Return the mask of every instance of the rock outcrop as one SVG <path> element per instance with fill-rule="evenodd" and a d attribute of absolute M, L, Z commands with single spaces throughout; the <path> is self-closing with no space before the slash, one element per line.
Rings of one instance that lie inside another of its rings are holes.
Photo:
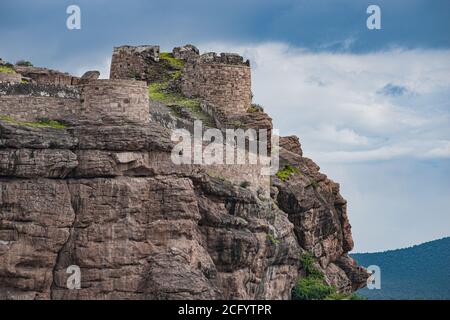
<path fill-rule="evenodd" d="M 178 126 L 189 127 L 202 111 L 212 117 L 217 128 L 224 130 L 231 127 L 273 129 L 270 117 L 261 110 L 228 115 L 217 108 L 208 109 L 202 104 L 187 111 L 177 102 L 155 101 L 150 94 L 150 114 L 140 125 L 126 119 L 119 124 L 99 121 L 98 125 L 76 121 L 56 126 L 48 119 L 36 123 L 20 121 L 1 116 L 6 107 L 0 103 L 0 299 L 290 299 L 292 287 L 306 273 L 299 259 L 306 252 L 314 255 L 327 283 L 342 292 L 351 292 L 365 285 L 367 273 L 346 254 L 354 247 L 346 209 L 346 202 L 339 193 L 339 185 L 327 178 L 313 161 L 303 156 L 299 139 L 293 136 L 280 138 L 280 166 L 296 168 L 287 176 L 273 176 L 269 192 L 265 194 L 210 173 L 204 166 L 191 164 L 175 165 L 170 157 L 174 145 L 169 130 Z M 119 65 L 121 56 L 137 64 L 150 85 L 154 79 L 172 79 L 174 87 L 183 79 L 167 58 L 159 64 L 159 47 L 154 46 L 116 48 L 115 64 Z M 29 87 L 12 90 L 6 86 L 3 95 L 31 96 L 35 88 L 54 80 L 56 85 L 64 85 L 64 81 L 73 82 L 76 77 L 29 67 L 20 69 L 33 80 Z M 199 58 L 198 50 L 191 45 L 175 49 L 174 56 L 189 62 Z M 81 287 L 76 290 L 68 290 L 69 266 L 77 266 L 81 272 Z M 211 58 L 226 64 L 243 63 L 242 58 L 228 54 Z M 92 84 L 93 95 L 101 86 L 96 86 L 98 74 L 94 71 L 81 79 Z M 176 121 L 183 110 L 190 118 Z M 122 104 L 111 100 L 118 111 Z M 126 71 L 121 65 L 117 78 Z M 171 73 L 155 75 L 166 70 Z M 67 90 L 79 90 L 70 86 Z"/>

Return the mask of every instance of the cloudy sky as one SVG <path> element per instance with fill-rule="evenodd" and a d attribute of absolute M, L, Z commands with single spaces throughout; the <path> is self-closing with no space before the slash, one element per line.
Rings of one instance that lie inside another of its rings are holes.
<path fill-rule="evenodd" d="M 300 137 L 305 155 L 315 160 L 329 177 L 341 183 L 342 194 L 349 200 L 349 212 L 356 244 L 355 251 L 378 251 L 406 246 L 450 235 L 450 0 L 396 0 L 376 1 L 354 0 L 299 0 L 155 1 L 141 0 L 113 1 L 109 0 L 51 1 L 1 0 L 0 5 L 0 57 L 9 61 L 27 59 L 40 66 L 49 66 L 79 75 L 90 69 L 98 69 L 107 78 L 112 47 L 124 44 L 160 44 L 164 51 L 186 43 L 196 44 L 202 51 L 238 52 L 252 60 L 254 101 L 262 104 L 274 120 L 274 125 L 284 135 L 295 134 Z M 66 25 L 66 7 L 72 3 L 81 7 L 81 30 L 67 30 Z M 381 30 L 368 30 L 366 26 L 367 8 L 371 3 L 381 7 Z"/>

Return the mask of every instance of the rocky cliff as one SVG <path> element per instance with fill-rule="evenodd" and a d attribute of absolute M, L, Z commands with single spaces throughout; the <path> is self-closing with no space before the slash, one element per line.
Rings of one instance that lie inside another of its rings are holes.
<path fill-rule="evenodd" d="M 250 188 L 209 173 L 204 167 L 196 165 L 175 165 L 170 157 L 173 146 L 170 136 L 170 128 L 186 124 L 186 120 L 197 115 L 192 109 L 174 113 L 175 104 L 156 100 L 150 95 L 150 121 L 146 126 L 129 123 L 97 125 L 87 124 L 66 124 L 55 127 L 54 122 L 19 122 L 9 117 L 0 117 L 0 298 L 5 299 L 290 299 L 295 282 L 308 274 L 300 257 L 308 252 L 315 257 L 314 264 L 324 275 L 324 281 L 342 292 L 351 292 L 365 285 L 367 273 L 347 255 L 353 244 L 346 208 L 346 202 L 339 193 L 339 185 L 327 178 L 313 161 L 304 157 L 297 137 L 280 138 L 281 171 L 271 179 L 270 198 Z M 67 288 L 67 268 L 74 265 L 81 269 L 81 288 L 73 291 Z M 260 110 L 257 115 L 240 117 L 267 125 L 267 116 Z"/>

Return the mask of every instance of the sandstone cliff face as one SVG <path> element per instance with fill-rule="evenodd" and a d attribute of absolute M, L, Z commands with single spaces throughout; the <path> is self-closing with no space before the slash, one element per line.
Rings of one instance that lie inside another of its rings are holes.
<path fill-rule="evenodd" d="M 185 108 L 185 102 L 170 98 L 170 103 L 150 99 L 150 113 L 139 125 L 131 122 L 89 124 L 81 122 L 59 127 L 35 126 L 3 116 L 2 111 L 15 112 L 6 99 L 0 101 L 0 299 L 290 299 L 292 290 L 297 280 L 306 274 L 299 258 L 309 252 L 317 258 L 317 267 L 325 274 L 325 281 L 342 292 L 351 292 L 363 286 L 368 276 L 347 254 L 354 246 L 346 210 L 346 202 L 339 193 L 339 185 L 327 178 L 313 161 L 303 156 L 299 139 L 293 136 L 280 138 L 280 168 L 295 168 L 291 175 L 271 177 L 270 192 L 263 193 L 212 174 L 203 165 L 175 165 L 171 159 L 172 143 L 169 129 L 180 127 L 190 129 L 200 110 L 212 118 L 211 125 L 223 130 L 231 125 L 243 128 L 265 128 L 270 139 L 272 124 L 270 117 L 259 109 L 237 114 L 228 115 L 218 108 L 201 104 L 196 108 Z M 137 57 L 121 51 L 139 67 L 141 77 L 151 74 L 151 79 L 174 79 L 164 89 L 179 86 L 181 70 L 174 68 L 167 60 L 161 64 L 152 58 L 149 63 L 140 50 Z M 68 266 L 79 266 L 81 273 L 81 289 L 68 290 Z M 197 59 L 199 52 L 189 48 L 176 48 L 174 56 L 186 57 L 186 62 Z M 106 96 L 105 101 L 119 111 L 123 105 L 130 107 L 130 99 L 119 92 L 120 102 Z M 9 88 L 0 95 L 15 95 L 14 101 L 27 98 L 22 91 L 18 93 Z M 91 92 L 103 91 L 97 79 Z M 20 85 L 30 90 L 40 85 L 36 79 L 32 86 Z M 160 53 L 151 45 L 152 54 Z M 73 106 L 77 97 L 70 96 Z M 226 64 L 225 73 L 231 75 Z M 64 100 L 53 100 L 58 105 Z M 114 84 L 107 82 L 104 87 Z"/>
<path fill-rule="evenodd" d="M 201 168 L 187 165 L 175 167 L 170 160 L 171 142 L 165 129 L 155 124 L 146 128 L 127 126 L 103 128 L 81 127 L 69 129 L 32 128 L 0 122 L 0 213 L 0 298 L 59 299 L 289 299 L 291 290 L 301 271 L 299 256 L 303 250 L 311 251 L 318 257 L 329 282 L 344 290 L 356 289 L 365 281 L 365 275 L 345 254 L 352 246 L 349 223 L 345 211 L 345 202 L 339 194 L 338 185 L 328 180 L 310 160 L 297 156 L 303 174 L 294 175 L 284 182 L 278 179 L 274 183 L 273 196 L 278 206 L 269 199 L 260 199 L 256 193 L 205 174 Z M 82 285 L 81 290 L 66 290 L 67 268 L 70 264 L 81 267 Z M 318 187 L 311 186 L 311 178 L 317 179 Z M 276 241 L 271 241 L 267 234 L 272 234 Z"/>
<path fill-rule="evenodd" d="M 85 127 L 76 130 L 28 128 L 1 123 L 0 179 L 0 205 L 1 213 L 0 236 L 0 293 L 3 299 L 24 297 L 35 299 L 108 298 L 193 299 L 242 298 L 251 299 L 260 298 L 287 299 L 298 272 L 299 247 L 287 215 L 265 199 L 261 200 L 253 192 L 211 177 L 191 166 L 174 167 L 167 149 L 171 142 L 164 139 L 164 129 L 155 125 L 151 130 L 131 127 L 110 128 L 115 133 L 107 136 L 103 130 Z M 76 265 L 82 269 L 82 290 L 66 290 L 66 267 Z M 282 244 L 274 246 L 267 239 L 267 233 L 271 230 L 275 231 Z M 157 142 L 151 145 L 138 137 Z M 157 131 L 158 139 L 153 136 Z"/>

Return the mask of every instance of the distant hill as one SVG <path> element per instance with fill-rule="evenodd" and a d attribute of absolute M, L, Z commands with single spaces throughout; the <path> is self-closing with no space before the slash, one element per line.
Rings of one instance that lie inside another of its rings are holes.
<path fill-rule="evenodd" d="M 352 254 L 351 256 L 364 266 L 377 265 L 381 268 L 381 290 L 369 290 L 366 288 L 359 290 L 359 294 L 371 299 L 441 299 L 450 300 L 450 237 L 441 239 L 408 248 L 375 253 L 366 253 Z"/>

